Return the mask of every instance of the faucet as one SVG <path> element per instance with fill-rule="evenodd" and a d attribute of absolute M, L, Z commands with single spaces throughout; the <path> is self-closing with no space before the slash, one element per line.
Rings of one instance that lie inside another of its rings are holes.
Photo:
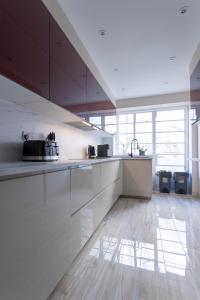
<path fill-rule="evenodd" d="M 133 157 L 133 142 L 136 141 L 137 143 L 137 149 L 139 149 L 139 144 L 137 139 L 135 137 L 131 142 L 131 154 L 130 152 L 129 156 Z"/>

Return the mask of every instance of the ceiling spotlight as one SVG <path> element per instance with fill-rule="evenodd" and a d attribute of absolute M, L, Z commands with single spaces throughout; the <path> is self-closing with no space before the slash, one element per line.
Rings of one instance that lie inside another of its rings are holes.
<path fill-rule="evenodd" d="M 179 13 L 183 15 L 184 14 L 188 12 L 186 11 L 188 11 L 190 7 L 188 6 L 184 6 L 179 9 Z"/>
<path fill-rule="evenodd" d="M 113 70 L 116 72 L 119 70 L 116 66 Z"/>
<path fill-rule="evenodd" d="M 106 31 L 104 29 L 100 29 L 98 32 L 100 36 L 104 37 L 106 35 Z"/>
<path fill-rule="evenodd" d="M 164 82 L 165 85 L 168 85 L 169 82 Z"/>
<path fill-rule="evenodd" d="M 125 91 L 125 88 L 124 87 L 120 90 Z"/>
<path fill-rule="evenodd" d="M 169 57 L 170 62 L 171 61 L 174 61 L 176 58 L 176 56 L 173 56 Z"/>

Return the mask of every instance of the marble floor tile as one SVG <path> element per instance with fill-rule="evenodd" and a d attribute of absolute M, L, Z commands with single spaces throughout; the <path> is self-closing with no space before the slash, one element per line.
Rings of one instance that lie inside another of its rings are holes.
<path fill-rule="evenodd" d="M 69 271 L 60 282 L 48 300 L 153 300 L 200 300 L 200 200 L 187 196 L 154 194 L 150 201 L 143 201 L 135 199 L 119 199 L 74 262 Z"/>

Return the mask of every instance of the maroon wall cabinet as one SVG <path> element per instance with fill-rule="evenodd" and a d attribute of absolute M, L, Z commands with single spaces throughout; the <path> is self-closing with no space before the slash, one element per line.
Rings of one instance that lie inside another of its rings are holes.
<path fill-rule="evenodd" d="M 50 100 L 64 107 L 68 108 L 68 106 L 72 104 L 81 103 L 85 102 L 86 92 L 86 66 L 63 32 L 53 18 L 51 16 L 50 21 Z"/>
<path fill-rule="evenodd" d="M 0 71 L 2 75 L 4 75 L 20 84 L 38 94 L 48 99 L 49 97 L 49 14 L 48 12 L 40 0 L 20 0 L 16 1 L 10 0 L 0 0 L 0 34 L 1 38 L 0 49 Z"/>

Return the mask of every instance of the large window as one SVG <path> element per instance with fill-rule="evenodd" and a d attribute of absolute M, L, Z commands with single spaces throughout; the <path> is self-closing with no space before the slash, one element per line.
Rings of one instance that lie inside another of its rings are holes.
<path fill-rule="evenodd" d="M 188 140 L 188 107 L 182 107 L 180 108 L 165 109 L 161 110 L 160 109 L 149 111 L 144 111 L 121 113 L 114 115 L 113 114 L 89 117 L 89 121 L 114 135 L 114 154 L 125 155 L 131 152 L 131 141 L 135 138 L 138 140 L 139 146 L 145 150 L 147 155 L 153 155 L 153 167 L 154 173 L 159 170 L 182 171 L 187 170 L 187 162 Z M 136 147 L 136 142 L 133 146 L 134 150 Z"/>
<path fill-rule="evenodd" d="M 158 170 L 162 169 L 166 170 L 175 171 L 184 171 L 185 167 L 185 124 L 185 113 L 184 109 L 179 109 L 181 110 L 176 110 L 160 111 L 156 113 L 156 160 L 157 158 L 156 169 Z"/>
<path fill-rule="evenodd" d="M 147 155 L 152 155 L 154 159 L 153 162 L 154 171 L 162 170 L 179 171 L 187 170 L 187 162 L 186 157 L 188 136 L 187 135 L 188 130 L 187 115 L 188 111 L 186 107 L 182 108 L 149 111 L 126 113 L 119 114 L 117 118 L 117 128 L 118 128 L 116 136 L 116 154 L 127 155 L 130 151 L 130 147 L 131 141 L 135 138 L 138 140 L 139 146 L 145 150 Z"/>

